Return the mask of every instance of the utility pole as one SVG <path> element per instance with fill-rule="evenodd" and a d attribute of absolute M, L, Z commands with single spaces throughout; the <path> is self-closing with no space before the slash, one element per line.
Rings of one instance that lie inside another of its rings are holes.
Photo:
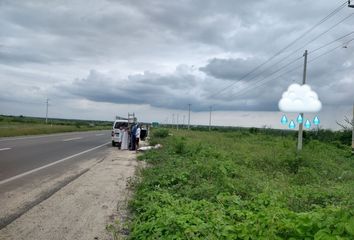
<path fill-rule="evenodd" d="M 128 111 L 128 116 L 127 121 L 128 119 L 128 124 L 130 124 L 134 125 L 135 124 L 137 120 L 135 116 L 135 113 L 129 113 Z"/>
<path fill-rule="evenodd" d="M 353 109 L 352 124 L 352 155 L 354 155 L 354 102 L 353 104 Z"/>
<path fill-rule="evenodd" d="M 190 116 L 191 104 L 188 104 L 189 109 L 188 118 L 188 131 L 190 128 Z"/>
<path fill-rule="evenodd" d="M 172 114 L 172 128 L 174 128 L 175 120 L 175 114 Z"/>
<path fill-rule="evenodd" d="M 179 128 L 179 114 L 177 114 L 177 126 L 176 127 L 178 131 Z"/>
<path fill-rule="evenodd" d="M 46 102 L 46 125 L 48 122 L 48 110 L 49 100 L 47 97 Z"/>
<path fill-rule="evenodd" d="M 209 131 L 211 131 L 211 118 L 212 110 L 212 106 L 210 106 L 210 110 L 209 119 Z"/>
<path fill-rule="evenodd" d="M 300 151 L 302 150 L 303 136 L 303 128 L 304 114 L 302 113 L 300 113 L 301 116 L 303 121 L 299 124 L 298 139 L 297 150 Z M 306 80 L 307 66 L 307 58 L 308 52 L 306 49 L 304 55 L 304 63 L 303 78 L 302 85 L 306 84 Z"/>
<path fill-rule="evenodd" d="M 185 115 L 183 115 L 183 128 L 185 128 Z"/>

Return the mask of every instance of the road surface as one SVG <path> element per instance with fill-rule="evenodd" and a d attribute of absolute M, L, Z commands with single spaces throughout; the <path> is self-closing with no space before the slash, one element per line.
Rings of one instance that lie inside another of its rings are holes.
<path fill-rule="evenodd" d="M 0 139 L 0 240 L 14 239 L 23 240 L 44 240 L 51 239 L 55 240 L 68 239 L 76 240 L 93 239 L 111 239 L 112 237 L 105 227 L 111 224 L 117 224 L 116 220 L 123 224 L 126 220 L 128 215 L 128 200 L 131 195 L 129 183 L 133 178 L 137 168 L 144 167 L 144 163 L 136 160 L 136 151 L 121 151 L 111 146 L 110 131 L 75 133 L 7 139 Z M 126 231 L 121 233 L 125 238 Z"/>
<path fill-rule="evenodd" d="M 63 160 L 65 161 L 86 154 L 86 157 L 110 142 L 110 131 L 96 131 L 94 132 L 80 132 L 60 134 L 47 135 L 24 137 L 4 138 L 0 139 L 0 184 L 11 181 L 13 179 L 17 179 L 29 173 L 41 168 Z"/>
<path fill-rule="evenodd" d="M 35 136 L 6 138 L 0 138 L 0 230 L 18 218 L 29 210 L 49 197 L 72 181 L 79 177 L 104 159 L 108 150 L 112 149 L 111 144 L 110 130 L 103 131 L 81 132 Z"/>

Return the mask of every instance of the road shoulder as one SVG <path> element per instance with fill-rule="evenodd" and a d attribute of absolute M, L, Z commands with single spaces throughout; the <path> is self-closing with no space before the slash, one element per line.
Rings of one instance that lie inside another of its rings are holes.
<path fill-rule="evenodd" d="M 126 215 L 126 209 L 129 193 L 127 186 L 128 180 L 133 177 L 137 168 L 143 164 L 136 161 L 136 153 L 128 151 L 120 151 L 116 148 L 112 148 L 107 150 L 104 160 L 95 165 L 88 171 L 58 191 L 49 198 L 37 205 L 0 231 L 0 239 L 36 239 L 40 240 L 49 239 L 112 239 L 104 227 L 113 222 L 115 218 Z"/>

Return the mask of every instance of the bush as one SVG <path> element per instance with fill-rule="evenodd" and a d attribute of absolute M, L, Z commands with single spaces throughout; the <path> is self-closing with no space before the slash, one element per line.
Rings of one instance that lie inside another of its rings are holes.
<path fill-rule="evenodd" d="M 354 188 L 354 167 L 352 159 L 347 157 L 347 151 L 338 147 L 340 143 L 325 143 L 319 140 L 310 140 L 304 147 L 301 155 L 296 155 L 296 142 L 291 135 L 276 136 L 273 132 L 267 133 L 256 131 L 231 131 L 227 132 L 185 131 L 173 131 L 173 136 L 158 139 L 164 147 L 156 151 L 148 152 L 141 157 L 152 166 L 141 171 L 141 177 L 135 186 L 135 195 L 130 204 L 134 217 L 131 223 L 131 239 L 349 239 L 354 239 Z"/>
<path fill-rule="evenodd" d="M 169 135 L 169 131 L 166 129 L 157 129 L 153 131 L 153 137 L 158 138 L 165 138 Z"/>
<path fill-rule="evenodd" d="M 175 138 L 174 143 L 174 147 L 176 155 L 177 154 L 182 154 L 186 152 L 186 143 L 184 139 L 182 138 Z"/>

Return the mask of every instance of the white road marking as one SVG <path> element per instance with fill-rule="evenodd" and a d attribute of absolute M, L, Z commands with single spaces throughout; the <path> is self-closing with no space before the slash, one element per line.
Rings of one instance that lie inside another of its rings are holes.
<path fill-rule="evenodd" d="M 20 140 L 33 139 L 47 137 L 55 137 L 65 135 L 69 135 L 74 133 L 63 133 L 61 134 L 56 134 L 46 135 L 32 136 L 20 137 L 10 138 L 6 138 L 0 139 L 0 142 L 5 141 L 11 141 Z"/>
<path fill-rule="evenodd" d="M 94 136 L 102 136 L 106 134 L 104 134 L 97 134 Z"/>
<path fill-rule="evenodd" d="M 61 140 L 64 142 L 76 140 L 82 139 L 82 137 L 75 137 L 77 138 L 72 138 Z"/>
<path fill-rule="evenodd" d="M 70 133 L 62 133 L 50 134 L 34 136 L 17 137 L 8 137 L 0 138 L 0 142 L 7 141 L 24 140 L 28 139 L 32 139 L 48 137 L 56 137 L 66 135 L 78 134 L 78 132 L 69 132 Z M 90 133 L 88 132 L 79 132 L 80 133 Z"/>
<path fill-rule="evenodd" d="M 23 177 L 29 175 L 33 173 L 41 170 L 52 166 L 78 156 L 84 154 L 102 147 L 106 145 L 111 142 L 108 142 L 90 149 L 84 151 L 70 156 L 59 160 L 43 166 L 29 171 L 23 173 L 12 177 L 4 180 L 0 181 L 0 185 L 4 184 L 9 182 Z"/>
<path fill-rule="evenodd" d="M 3 148 L 1 149 L 0 150 L 1 151 L 10 150 L 12 148 Z"/>

